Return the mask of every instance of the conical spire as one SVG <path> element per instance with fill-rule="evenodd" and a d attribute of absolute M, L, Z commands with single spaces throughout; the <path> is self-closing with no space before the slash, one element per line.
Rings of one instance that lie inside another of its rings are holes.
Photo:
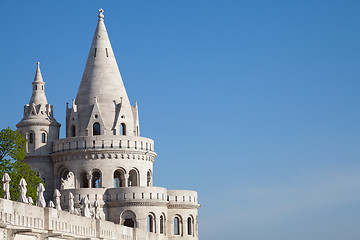
<path fill-rule="evenodd" d="M 80 121 L 80 127 L 82 135 L 86 135 L 86 129 L 89 123 L 96 98 L 100 109 L 103 113 L 104 128 L 108 131 L 112 131 L 115 119 L 116 105 L 121 102 L 122 104 L 122 110 L 129 113 L 127 117 L 132 117 L 131 107 L 118 67 L 106 29 L 104 22 L 103 10 L 101 8 L 99 12 L 97 25 L 86 64 L 85 68 L 75 102 L 79 111 Z"/>
<path fill-rule="evenodd" d="M 37 62 L 37 68 L 34 80 L 34 82 L 44 82 L 42 76 L 40 69 L 40 62 Z"/>
<path fill-rule="evenodd" d="M 45 94 L 44 87 L 45 83 L 43 80 L 42 75 L 40 69 L 40 64 L 41 63 L 37 62 L 37 67 L 35 77 L 33 83 L 32 82 L 33 88 L 32 95 L 30 101 L 30 105 L 34 103 L 36 105 L 41 104 L 45 105 L 47 104 L 47 100 Z"/>

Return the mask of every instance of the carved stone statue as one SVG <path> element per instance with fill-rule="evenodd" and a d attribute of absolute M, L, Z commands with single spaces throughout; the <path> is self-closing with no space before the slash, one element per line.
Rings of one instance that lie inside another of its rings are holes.
<path fill-rule="evenodd" d="M 33 205 L 33 200 L 29 195 L 28 200 L 28 204 Z"/>
<path fill-rule="evenodd" d="M 68 189 L 76 188 L 75 187 L 75 178 L 73 172 L 69 172 L 67 175 L 66 179 L 61 178 L 61 190 Z"/>
<path fill-rule="evenodd" d="M 53 208 L 56 206 L 54 204 L 53 201 L 50 200 L 48 206 L 48 207 Z"/>
<path fill-rule="evenodd" d="M 28 198 L 26 196 L 27 190 L 26 186 L 27 184 L 24 178 L 21 178 L 20 182 L 19 183 L 19 189 L 20 195 L 18 200 L 19 202 L 28 203 Z"/>
<path fill-rule="evenodd" d="M 43 194 L 45 190 L 45 189 L 42 183 L 39 183 L 37 187 L 37 195 L 36 206 L 42 207 L 46 207 L 46 204 Z"/>
<path fill-rule="evenodd" d="M 61 194 L 59 190 L 57 189 L 55 189 L 54 192 L 53 196 L 54 198 L 55 204 L 55 208 L 58 210 L 62 210 L 61 207 L 60 202 L 60 198 Z"/>
<path fill-rule="evenodd" d="M 4 197 L 2 198 L 10 200 L 10 189 L 9 191 L 10 186 L 9 181 L 10 183 L 11 179 L 8 173 L 4 173 L 4 176 L 3 174 L 2 179 L 3 185 Z"/>
<path fill-rule="evenodd" d="M 100 204 L 96 199 L 93 206 L 94 206 L 94 218 L 97 219 L 101 219 L 100 213 L 99 210 Z"/>
<path fill-rule="evenodd" d="M 84 216 L 88 218 L 91 218 L 91 215 L 89 207 L 89 201 L 86 195 L 85 197 L 83 197 L 80 204 L 81 204 L 81 209 L 82 207 L 81 211 L 83 217 Z"/>
<path fill-rule="evenodd" d="M 69 197 L 68 195 L 69 201 L 68 203 L 69 207 L 69 213 L 74 214 L 75 214 L 74 201 L 74 197 L 72 193 L 70 191 L 69 193 Z"/>

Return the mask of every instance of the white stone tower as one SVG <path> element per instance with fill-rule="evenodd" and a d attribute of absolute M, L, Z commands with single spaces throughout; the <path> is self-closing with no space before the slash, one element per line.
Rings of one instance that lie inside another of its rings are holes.
<path fill-rule="evenodd" d="M 46 169 L 38 168 L 37 162 L 42 162 L 43 156 L 51 159 L 46 166 L 50 165 L 54 175 L 53 188 L 61 189 L 62 199 L 62 208 L 66 210 L 68 206 L 68 197 L 70 192 L 74 195 L 75 207 L 79 207 L 80 201 L 86 195 L 92 203 L 96 200 L 100 203 L 100 215 L 103 219 L 132 228 L 138 235 L 140 239 L 198 239 L 197 230 L 197 210 L 199 206 L 196 192 L 187 190 L 168 190 L 163 187 L 153 187 L 153 165 L 156 155 L 154 151 L 154 140 L 140 136 L 137 102 L 131 107 L 116 61 L 104 23 L 103 9 L 99 9 L 98 21 L 83 75 L 77 95 L 71 107 L 67 106 L 66 115 L 66 138 L 53 141 L 53 148 L 34 156 L 35 160 L 30 159 L 33 155 L 33 150 L 29 151 L 27 157 L 30 165 L 40 172 L 41 176 Z M 17 126 L 28 140 L 30 130 L 36 134 L 41 133 L 41 129 L 35 128 L 36 124 L 24 124 L 28 118 L 24 118 Z M 42 91 L 43 96 L 38 104 L 47 104 L 45 96 Z M 34 82 L 37 87 L 42 89 L 43 83 Z M 59 125 L 50 114 L 56 126 L 58 131 Z M 25 108 L 32 106 L 32 101 Z M 37 77 L 41 73 L 38 69 Z M 141 232 L 147 233 L 141 236 Z"/>
<path fill-rule="evenodd" d="M 54 183 L 53 177 L 54 177 L 52 161 L 50 155 L 52 151 L 52 145 L 55 140 L 59 139 L 59 134 L 60 124 L 55 119 L 53 115 L 53 106 L 48 103 L 45 94 L 45 86 L 40 69 L 40 64 L 38 61 L 35 77 L 32 83 L 32 95 L 29 104 L 24 105 L 24 112 L 23 119 L 16 125 L 19 130 L 27 140 L 26 151 L 27 153 L 25 159 L 30 165 L 33 170 L 37 171 L 44 180 L 46 185 L 50 191 L 53 189 Z M 48 192 L 47 198 L 51 196 L 51 192 Z"/>

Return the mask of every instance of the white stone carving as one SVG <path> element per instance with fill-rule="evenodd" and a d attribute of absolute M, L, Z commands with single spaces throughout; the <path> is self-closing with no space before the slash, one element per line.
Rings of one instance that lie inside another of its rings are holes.
<path fill-rule="evenodd" d="M 74 201 L 74 197 L 72 193 L 70 191 L 68 196 L 69 200 L 69 203 L 68 201 L 69 207 L 69 211 L 71 214 L 75 214 Z"/>
<path fill-rule="evenodd" d="M 56 206 L 54 204 L 53 201 L 50 200 L 48 206 L 48 207 L 53 208 Z"/>
<path fill-rule="evenodd" d="M 89 201 L 86 195 L 85 197 L 83 197 L 80 203 L 81 205 L 81 215 L 87 217 L 87 218 L 91 218 L 91 215 L 89 205 Z"/>
<path fill-rule="evenodd" d="M 61 178 L 61 190 L 68 189 L 76 188 L 75 187 L 75 178 L 73 172 L 69 172 L 67 175 L 66 179 Z"/>
<path fill-rule="evenodd" d="M 61 207 L 60 202 L 60 198 L 61 194 L 59 190 L 57 189 L 55 189 L 54 192 L 53 196 L 54 198 L 55 204 L 55 208 L 58 210 L 62 210 Z"/>
<path fill-rule="evenodd" d="M 4 173 L 4 175 L 2 177 L 3 187 L 4 195 L 4 199 L 6 199 L 10 200 L 10 192 L 9 187 L 10 189 L 10 183 L 11 179 L 8 173 Z"/>
<path fill-rule="evenodd" d="M 101 219 L 100 213 L 99 210 L 100 204 L 96 199 L 93 205 L 94 209 L 94 218 L 97 219 Z"/>
<path fill-rule="evenodd" d="M 21 178 L 20 182 L 19 183 L 19 189 L 20 195 L 18 200 L 19 202 L 28 203 L 28 198 L 26 196 L 27 190 L 26 186 L 27 184 L 24 178 Z"/>
<path fill-rule="evenodd" d="M 37 195 L 36 206 L 42 207 L 46 207 L 46 204 L 43 194 L 45 190 L 45 189 L 42 183 L 39 183 L 37 187 Z"/>

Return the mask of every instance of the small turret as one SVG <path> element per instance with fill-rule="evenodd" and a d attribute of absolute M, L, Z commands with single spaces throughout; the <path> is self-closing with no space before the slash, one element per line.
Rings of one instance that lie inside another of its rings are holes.
<path fill-rule="evenodd" d="M 47 101 L 45 94 L 44 87 L 45 83 L 43 80 L 42 75 L 40 69 L 40 62 L 37 62 L 37 68 L 35 76 L 33 83 L 32 82 L 33 88 L 32 94 L 29 105 L 36 104 L 34 105 L 43 104 L 48 104 Z"/>
<path fill-rule="evenodd" d="M 45 83 L 43 80 L 42 75 L 40 69 L 40 64 L 38 61 L 35 77 L 33 82 L 32 95 L 30 99 L 29 104 L 24 105 L 24 114 L 23 119 L 16 126 L 28 141 L 27 146 L 27 153 L 34 155 L 48 155 L 52 150 L 52 142 L 59 138 L 59 131 L 60 125 L 55 119 L 53 115 L 53 106 L 48 103 L 46 97 L 44 87 Z"/>

